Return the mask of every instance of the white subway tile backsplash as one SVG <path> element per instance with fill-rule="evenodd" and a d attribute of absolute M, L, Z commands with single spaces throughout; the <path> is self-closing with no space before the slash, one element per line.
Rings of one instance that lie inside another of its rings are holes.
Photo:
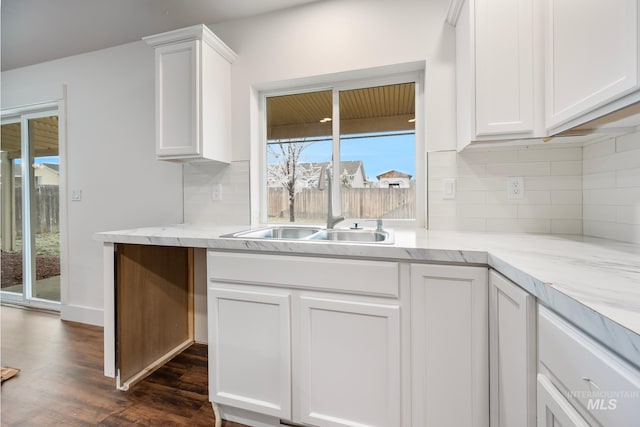
<path fill-rule="evenodd" d="M 521 162 L 555 161 L 582 161 L 582 150 L 580 147 L 564 148 L 543 148 L 525 147 L 522 149 L 518 150 L 518 161 Z"/>
<path fill-rule="evenodd" d="M 531 190 L 575 190 L 582 190 L 582 176 L 577 175 L 575 176 L 566 176 L 532 177 L 525 177 L 525 192 Z"/>
<path fill-rule="evenodd" d="M 586 160 L 606 156 L 615 153 L 615 139 L 609 139 L 607 140 L 587 145 L 583 147 L 583 160 Z"/>
<path fill-rule="evenodd" d="M 521 218 L 503 219 L 497 219 L 491 218 L 487 220 L 486 232 L 512 232 L 535 233 L 551 233 L 551 220 L 547 219 L 525 219 Z"/>
<path fill-rule="evenodd" d="M 558 191 L 551 191 L 551 203 L 555 205 L 561 204 L 570 205 L 578 205 L 582 206 L 582 191 L 576 190 L 562 190 Z"/>
<path fill-rule="evenodd" d="M 571 161 L 557 161 L 551 162 L 551 175 L 557 176 L 576 175 L 582 175 L 582 160 L 573 160 Z"/>
<path fill-rule="evenodd" d="M 617 207 L 609 205 L 585 205 L 583 208 L 583 219 L 593 221 L 616 222 L 617 214 Z"/>
<path fill-rule="evenodd" d="M 186 223 L 224 225 L 249 224 L 249 165 L 247 161 L 241 161 L 222 166 L 214 163 L 203 163 L 185 164 L 183 168 L 184 194 L 184 214 Z M 222 200 L 212 200 L 212 190 L 214 184 L 221 184 Z"/>
<path fill-rule="evenodd" d="M 634 150 L 640 150 L 640 133 L 636 132 L 631 134 L 624 135 L 616 138 L 616 152 L 622 152 Z"/>
<path fill-rule="evenodd" d="M 512 163 L 488 164 L 487 167 L 486 172 L 488 176 L 543 176 L 550 175 L 550 162 L 532 162 L 530 163 Z"/>
<path fill-rule="evenodd" d="M 576 219 L 555 219 L 555 218 L 551 220 L 551 234 L 582 234 L 583 221 Z"/>
<path fill-rule="evenodd" d="M 616 218 L 618 223 L 640 225 L 640 202 L 639 202 L 632 206 L 621 206 L 617 208 L 617 216 Z"/>
<path fill-rule="evenodd" d="M 586 189 L 611 188 L 616 186 L 616 176 L 615 172 L 600 172 L 602 173 L 588 174 L 583 175 L 583 188 Z"/>
<path fill-rule="evenodd" d="M 635 167 L 637 168 L 620 170 L 616 171 L 615 176 L 615 180 L 617 187 L 636 187 L 640 186 L 640 167 Z"/>
<path fill-rule="evenodd" d="M 584 147 L 583 176 L 584 191 L 583 196 L 583 233 L 587 235 L 631 242 L 640 243 L 640 133 L 637 132 Z"/>
<path fill-rule="evenodd" d="M 458 196 L 454 202 L 456 206 L 455 213 L 450 204 L 445 210 L 441 205 L 430 211 L 430 227 L 485 231 L 505 231 L 547 233 L 551 232 L 551 219 L 561 220 L 553 228 L 563 233 L 581 233 L 582 201 L 582 149 L 574 147 L 553 148 L 533 146 L 490 151 L 474 151 L 458 153 L 454 172 L 435 163 L 440 157 L 429 157 L 429 164 L 434 173 L 429 176 L 435 183 L 430 182 L 429 199 L 432 203 L 440 203 L 442 198 L 441 177 L 456 177 Z M 524 197 L 520 199 L 508 199 L 507 194 L 507 179 L 511 176 L 524 176 Z M 454 161 L 448 156 L 447 165 L 453 165 Z M 552 193 L 556 195 L 552 204 Z M 447 214 L 447 219 L 441 219 Z"/>

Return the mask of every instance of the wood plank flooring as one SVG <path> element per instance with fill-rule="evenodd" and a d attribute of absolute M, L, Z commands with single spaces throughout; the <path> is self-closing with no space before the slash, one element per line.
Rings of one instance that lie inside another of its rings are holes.
<path fill-rule="evenodd" d="M 116 426 L 131 425 L 162 426 L 214 426 L 214 416 L 207 394 L 207 346 L 195 344 L 146 379 L 125 392 L 116 391 L 114 379 L 103 376 L 103 328 L 59 320 L 55 314 L 3 306 L 0 308 L 1 320 L 1 364 L 22 369 L 19 374 L 1 385 L 0 417 L 2 426 Z M 223 421 L 223 427 L 244 427 L 240 424 Z"/>

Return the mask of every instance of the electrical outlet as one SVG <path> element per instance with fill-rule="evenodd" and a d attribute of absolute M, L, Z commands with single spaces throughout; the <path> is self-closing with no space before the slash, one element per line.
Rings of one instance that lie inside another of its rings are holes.
<path fill-rule="evenodd" d="M 212 191 L 211 196 L 213 201 L 221 201 L 222 199 L 222 191 L 221 184 L 219 183 L 214 183 L 212 186 Z"/>
<path fill-rule="evenodd" d="M 508 200 L 519 200 L 524 199 L 524 177 L 508 177 L 507 184 L 507 196 Z"/>
<path fill-rule="evenodd" d="M 71 191 L 71 200 L 74 201 L 81 201 L 82 199 L 82 190 L 78 189 L 76 189 Z"/>

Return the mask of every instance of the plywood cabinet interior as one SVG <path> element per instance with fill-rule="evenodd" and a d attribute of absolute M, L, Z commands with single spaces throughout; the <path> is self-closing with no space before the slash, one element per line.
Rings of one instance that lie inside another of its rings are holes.
<path fill-rule="evenodd" d="M 231 63 L 235 60 L 236 54 L 217 37 L 204 24 L 143 38 L 147 43 L 155 48 L 156 112 L 156 154 L 159 159 L 178 161 L 210 160 L 229 164 L 231 157 L 230 115 L 231 101 Z"/>
<path fill-rule="evenodd" d="M 118 244 L 116 254 L 115 308 L 116 322 L 116 368 L 118 388 L 126 390 L 130 385 L 143 378 L 171 357 L 181 351 L 193 342 L 193 280 L 192 267 L 193 249 L 189 248 L 122 244 Z"/>

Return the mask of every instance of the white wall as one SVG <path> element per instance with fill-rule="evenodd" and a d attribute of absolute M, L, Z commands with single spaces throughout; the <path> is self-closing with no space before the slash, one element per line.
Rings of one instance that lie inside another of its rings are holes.
<path fill-rule="evenodd" d="M 233 160 L 250 160 L 250 91 L 252 86 L 266 83 L 423 60 L 427 60 L 426 80 L 427 136 L 430 149 L 455 148 L 455 31 L 444 22 L 450 0 L 328 0 L 270 14 L 210 26 L 212 30 L 239 55 L 232 67 L 232 132 L 234 141 Z"/>
<path fill-rule="evenodd" d="M 429 153 L 428 163 L 429 167 L 429 229 L 500 232 L 522 232 L 564 234 L 582 234 L 582 148 L 551 148 L 533 146 L 528 147 L 483 151 L 445 152 Z M 524 200 L 507 200 L 507 179 L 510 175 L 524 177 Z M 443 178 L 456 178 L 456 200 L 443 200 Z"/>
<path fill-rule="evenodd" d="M 583 175 L 584 201 L 584 234 L 588 235 L 636 243 L 640 243 L 640 133 L 634 133 L 584 147 Z"/>
<path fill-rule="evenodd" d="M 66 185 L 68 189 L 82 189 L 83 200 L 79 202 L 64 201 L 68 214 L 68 273 L 63 288 L 61 313 L 63 319 L 102 325 L 103 292 L 102 267 L 102 244 L 93 240 L 93 234 L 98 231 L 181 222 L 183 214 L 182 201 L 182 169 L 180 165 L 156 161 L 154 135 L 154 59 L 152 50 L 141 41 L 112 48 L 18 69 L 2 72 L 2 109 L 34 103 L 54 100 L 60 97 L 63 82 L 67 85 L 67 130 Z"/>
<path fill-rule="evenodd" d="M 248 161 L 251 157 L 251 127 L 256 125 L 257 117 L 251 115 L 251 91 L 278 82 L 417 61 L 426 61 L 426 125 L 427 147 L 430 151 L 455 148 L 455 32 L 444 23 L 449 0 L 329 0 L 256 17 L 211 25 L 212 30 L 239 55 L 232 67 L 232 116 L 233 160 Z M 190 198 L 185 203 L 185 218 L 189 222 L 202 220 L 199 211 L 216 211 L 224 207 L 225 215 L 208 216 L 208 221 L 227 224 L 227 218 L 247 218 L 250 201 L 246 200 L 244 205 L 236 203 L 231 206 L 201 198 Z M 249 177 L 231 173 L 229 185 L 223 184 L 223 193 L 228 194 L 230 189 L 247 186 Z M 202 177 L 185 172 L 185 188 L 193 188 L 197 182 L 202 182 Z M 258 177 L 254 176 L 251 184 L 256 188 L 259 184 Z M 192 203 L 199 199 L 203 204 Z"/>

